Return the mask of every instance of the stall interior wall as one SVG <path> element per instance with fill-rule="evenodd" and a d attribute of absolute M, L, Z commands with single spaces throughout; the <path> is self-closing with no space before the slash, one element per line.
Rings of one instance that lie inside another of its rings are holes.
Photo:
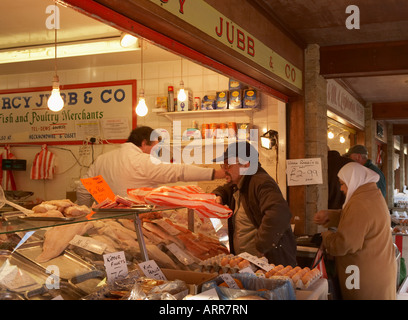
<path fill-rule="evenodd" d="M 117 147 L 117 144 L 96 144 L 92 146 L 85 143 L 78 145 L 69 145 L 47 146 L 56 158 L 56 167 L 55 174 L 52 180 L 30 180 L 30 171 L 35 156 L 41 149 L 40 145 L 24 146 L 12 145 L 12 153 L 19 159 L 27 159 L 27 171 L 13 171 L 18 190 L 33 191 L 34 195 L 29 200 L 36 202 L 44 200 L 61 199 L 74 195 L 81 176 L 85 174 L 89 166 L 96 157 Z M 268 150 L 259 148 L 261 164 L 278 182 L 283 193 L 286 198 L 286 177 L 285 172 L 286 150 L 286 108 L 285 104 L 266 94 L 261 94 L 261 107 L 258 111 L 254 112 L 252 121 L 255 129 L 259 130 L 258 139 L 264 129 L 279 131 L 279 161 L 277 166 L 277 149 Z M 144 63 L 144 87 L 147 104 L 150 110 L 149 114 L 145 117 L 137 119 L 138 125 L 147 125 L 153 128 L 162 128 L 172 132 L 172 121 L 151 111 L 155 104 L 156 96 L 167 96 L 167 87 L 172 84 L 176 91 L 180 82 L 181 72 L 180 58 L 176 57 L 174 61 L 167 61 Z M 137 79 L 138 94 L 140 87 L 140 64 L 132 64 L 69 70 L 58 70 L 61 84 L 73 84 Z M 183 79 L 186 88 L 192 90 L 194 96 L 202 97 L 206 94 L 213 94 L 217 91 L 228 90 L 229 79 L 224 76 L 190 61 L 183 60 Z M 52 75 L 48 72 L 0 76 L 0 89 L 8 89 L 49 86 Z M 188 115 L 180 117 L 181 125 L 183 130 L 191 127 L 193 120 L 197 122 L 200 129 L 202 123 L 217 123 L 233 121 L 240 123 L 247 123 L 251 120 L 247 113 L 218 113 L 212 114 L 208 110 L 208 114 Z M 224 182 L 224 180 L 200 183 L 206 192 L 211 192 L 214 187 Z M 215 166 L 212 164 L 202 164 L 206 166 Z"/>

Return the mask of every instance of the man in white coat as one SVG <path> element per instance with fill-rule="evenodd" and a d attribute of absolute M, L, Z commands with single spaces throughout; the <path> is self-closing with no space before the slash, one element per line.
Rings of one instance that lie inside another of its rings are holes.
<path fill-rule="evenodd" d="M 151 141 L 151 135 L 154 130 L 146 126 L 136 128 L 132 131 L 127 141 L 118 148 L 109 152 L 100 155 L 90 167 L 83 178 L 87 178 L 101 175 L 110 187 L 115 195 L 127 197 L 127 189 L 146 187 L 157 187 L 164 184 L 180 181 L 198 181 L 220 179 L 225 178 L 225 171 L 221 169 L 217 170 L 210 168 L 205 168 L 193 165 L 159 162 L 153 163 L 151 159 L 151 150 L 159 141 Z M 94 200 L 91 195 L 81 183 L 77 189 L 77 204 L 91 206 Z"/>

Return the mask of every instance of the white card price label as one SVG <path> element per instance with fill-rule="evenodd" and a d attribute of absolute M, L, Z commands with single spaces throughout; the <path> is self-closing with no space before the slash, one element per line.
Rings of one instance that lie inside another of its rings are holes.
<path fill-rule="evenodd" d="M 228 286 L 229 288 L 234 289 L 240 289 L 239 287 L 232 276 L 229 274 L 223 274 L 219 275 L 224 281 Z"/>
<path fill-rule="evenodd" d="M 166 246 L 176 257 L 180 262 L 187 266 L 192 264 L 195 262 L 193 258 L 188 254 L 185 252 L 181 250 L 181 248 L 174 243 L 172 243 Z"/>
<path fill-rule="evenodd" d="M 103 255 L 105 268 L 108 282 L 111 283 L 117 279 L 121 279 L 127 276 L 128 275 L 128 271 L 127 264 L 124 252 L 122 251 L 118 252 L 110 253 Z"/>
<path fill-rule="evenodd" d="M 245 267 L 247 268 L 240 269 L 239 272 L 240 273 L 246 273 L 255 274 L 251 267 Z"/>
<path fill-rule="evenodd" d="M 138 265 L 141 269 L 145 275 L 146 277 L 158 280 L 167 280 L 165 276 L 159 267 L 154 260 L 148 260 L 148 261 L 140 263 Z"/>
<path fill-rule="evenodd" d="M 107 244 L 101 242 L 89 237 L 79 236 L 81 235 L 75 235 L 73 239 L 69 242 L 71 244 L 87 250 L 94 253 L 99 254 L 103 254 L 107 246 Z"/>
<path fill-rule="evenodd" d="M 186 300 L 219 300 L 219 298 L 217 292 L 215 288 L 213 288 L 193 296 L 188 296 L 187 295 Z"/>
<path fill-rule="evenodd" d="M 246 252 L 242 253 L 241 252 L 238 256 L 243 258 L 254 264 L 260 268 L 266 271 L 269 271 L 274 268 L 265 260 L 252 255 Z"/>

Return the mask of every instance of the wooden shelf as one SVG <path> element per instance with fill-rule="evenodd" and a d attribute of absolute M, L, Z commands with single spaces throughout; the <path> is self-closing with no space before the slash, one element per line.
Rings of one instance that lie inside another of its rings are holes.
<path fill-rule="evenodd" d="M 225 113 L 225 114 L 238 113 L 247 113 L 250 118 L 252 123 L 252 114 L 257 111 L 258 111 L 258 108 L 240 108 L 238 109 L 226 109 L 204 110 L 185 111 L 163 112 L 158 112 L 157 114 L 165 117 L 169 120 L 172 121 L 175 117 L 182 116 L 192 116 L 200 114 L 209 114 L 207 115 Z"/>

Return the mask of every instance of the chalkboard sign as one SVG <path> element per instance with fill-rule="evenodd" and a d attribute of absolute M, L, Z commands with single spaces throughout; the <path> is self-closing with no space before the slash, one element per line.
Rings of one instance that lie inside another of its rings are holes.
<path fill-rule="evenodd" d="M 288 186 L 308 185 L 315 184 L 323 184 L 322 174 L 321 159 L 319 158 L 311 158 L 309 159 L 291 159 L 286 161 L 287 167 L 286 171 L 287 175 L 287 182 Z"/>

